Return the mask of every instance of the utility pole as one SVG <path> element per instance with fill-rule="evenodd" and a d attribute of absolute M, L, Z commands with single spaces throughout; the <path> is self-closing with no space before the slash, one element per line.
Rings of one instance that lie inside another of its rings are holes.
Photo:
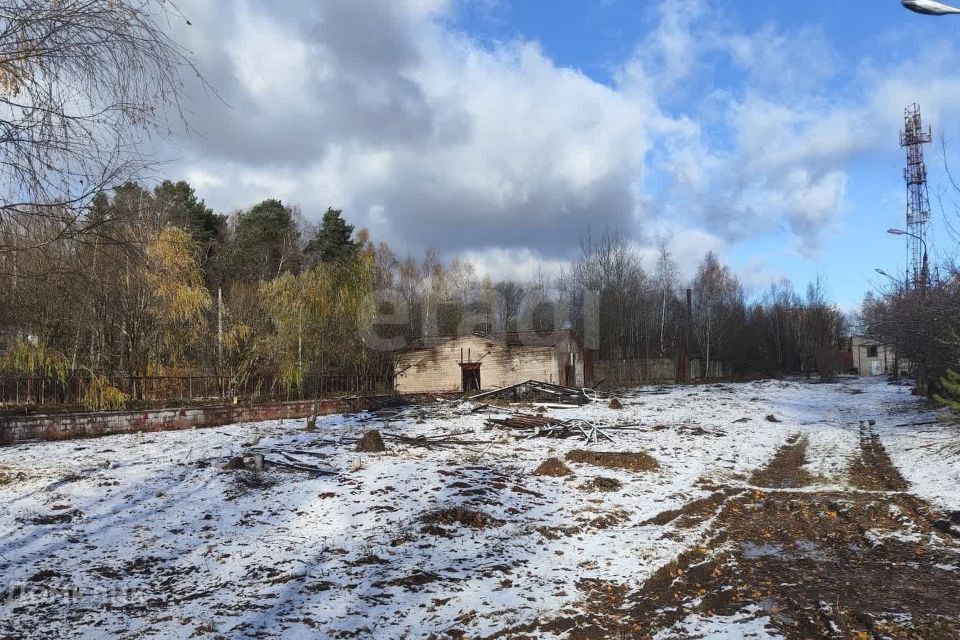
<path fill-rule="evenodd" d="M 218 385 L 220 389 L 221 398 L 224 394 L 222 359 L 223 343 L 223 310 L 222 287 L 218 287 L 217 298 L 218 332 L 217 355 L 217 365 Z"/>
<path fill-rule="evenodd" d="M 686 288 L 686 300 L 684 330 L 684 335 L 682 345 L 683 350 L 682 361 L 682 372 L 684 381 L 688 383 L 691 382 L 690 360 L 690 354 L 691 342 L 690 338 L 692 330 L 692 289 Z"/>

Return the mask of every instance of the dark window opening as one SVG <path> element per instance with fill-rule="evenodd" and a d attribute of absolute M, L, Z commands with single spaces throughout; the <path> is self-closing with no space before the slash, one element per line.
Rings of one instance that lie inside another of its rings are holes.
<path fill-rule="evenodd" d="M 867 354 L 869 358 L 877 358 L 878 356 L 878 347 L 876 346 L 869 346 L 867 350 Z"/>

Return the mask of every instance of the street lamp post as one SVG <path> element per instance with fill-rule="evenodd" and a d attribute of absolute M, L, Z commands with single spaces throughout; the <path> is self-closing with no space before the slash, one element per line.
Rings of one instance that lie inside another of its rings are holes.
<path fill-rule="evenodd" d="M 923 253 L 921 271 L 919 275 L 920 282 L 918 284 L 922 296 L 925 292 L 929 276 L 927 243 L 924 238 L 913 233 L 899 229 L 888 229 L 888 233 L 892 235 L 903 236 L 908 236 L 921 242 L 923 249 Z"/>

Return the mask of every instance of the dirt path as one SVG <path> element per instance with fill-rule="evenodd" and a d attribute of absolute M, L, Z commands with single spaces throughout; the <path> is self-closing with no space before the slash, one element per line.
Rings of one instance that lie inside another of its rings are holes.
<path fill-rule="evenodd" d="M 763 489 L 719 492 L 706 502 L 700 500 L 688 515 L 670 511 L 662 522 L 720 510 L 705 546 L 687 552 L 652 576 L 639 592 L 631 593 L 615 584 L 580 584 L 585 596 L 582 606 L 556 617 L 503 634 L 509 638 L 540 630 L 563 634 L 570 638 L 651 637 L 664 630 L 670 638 L 703 637 L 685 634 L 683 621 L 691 616 L 701 619 L 737 616 L 741 619 L 762 616 L 769 620 L 770 630 L 792 640 L 820 638 L 955 640 L 960 637 L 960 548 L 953 529 L 942 526 L 944 516 L 926 503 L 904 492 L 908 486 L 889 458 L 873 428 L 862 427 L 860 455 L 849 467 L 850 491 L 803 491 L 813 480 L 804 469 L 807 440 L 793 435 L 767 466 L 753 476 L 751 483 Z"/>

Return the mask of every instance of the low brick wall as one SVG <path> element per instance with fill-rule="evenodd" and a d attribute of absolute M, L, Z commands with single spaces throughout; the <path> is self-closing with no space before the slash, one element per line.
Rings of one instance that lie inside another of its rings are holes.
<path fill-rule="evenodd" d="M 8 445 L 30 440 L 55 440 L 101 436 L 114 434 L 186 429 L 219 426 L 243 422 L 305 418 L 312 415 L 315 407 L 318 415 L 352 412 L 421 401 L 422 397 L 390 397 L 355 398 L 330 400 L 284 402 L 241 405 L 220 405 L 156 410 L 52 414 L 0 417 L 0 445 Z"/>

